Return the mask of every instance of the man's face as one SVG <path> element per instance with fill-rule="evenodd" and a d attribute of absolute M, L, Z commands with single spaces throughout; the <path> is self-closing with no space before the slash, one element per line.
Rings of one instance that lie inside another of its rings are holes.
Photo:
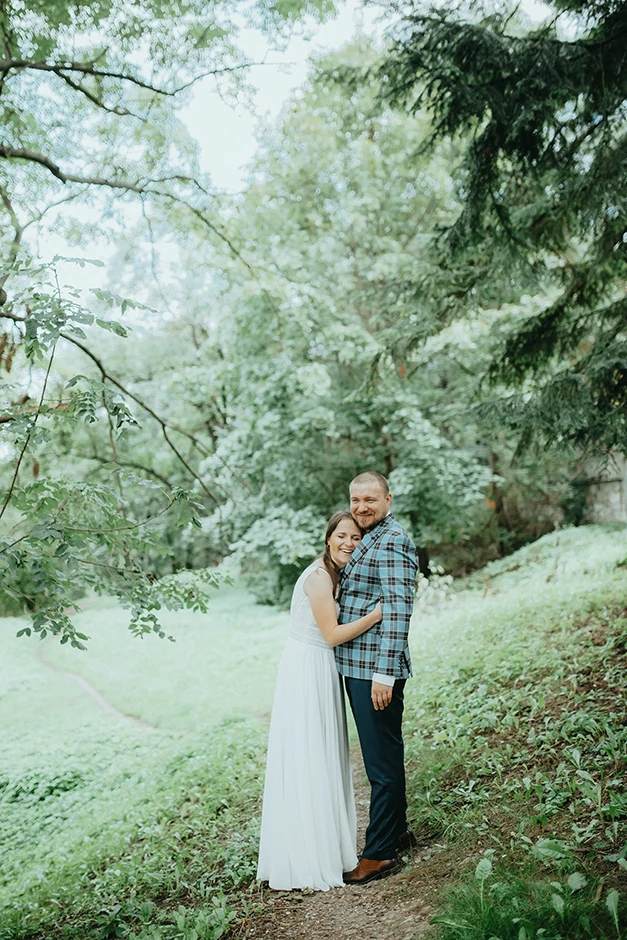
<path fill-rule="evenodd" d="M 383 487 L 376 481 L 350 485 L 350 509 L 354 519 L 362 529 L 367 530 L 373 527 L 387 515 L 392 497 L 391 494 L 384 495 Z"/>

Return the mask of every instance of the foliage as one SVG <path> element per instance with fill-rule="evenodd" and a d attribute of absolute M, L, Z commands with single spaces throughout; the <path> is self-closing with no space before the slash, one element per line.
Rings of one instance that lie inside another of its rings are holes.
<path fill-rule="evenodd" d="M 7 375 L 2 385 L 0 423 L 4 438 L 2 480 L 7 492 L 0 510 L 3 611 L 33 610 L 32 631 L 44 637 L 48 631 L 82 649 L 86 638 L 75 631 L 66 613 L 78 595 L 90 588 L 116 592 L 131 611 L 131 629 L 139 634 L 152 630 L 162 635 L 157 612 L 162 606 L 204 608 L 203 592 L 198 583 L 167 577 L 186 567 L 205 567 L 216 559 L 189 533 L 203 507 L 188 491 L 198 481 L 200 500 L 217 501 L 207 482 L 200 479 L 194 465 L 210 448 L 172 420 L 166 409 L 160 414 L 128 385 L 122 385 L 99 355 L 101 330 L 124 339 L 129 330 L 112 317 L 143 309 L 142 305 L 95 286 L 87 300 L 60 285 L 58 265 L 38 263 L 36 235 L 51 233 L 73 243 L 113 235 L 138 208 L 146 225 L 146 209 L 153 203 L 173 209 L 168 220 L 176 238 L 175 213 L 191 215 L 210 237 L 233 248 L 217 216 L 211 182 L 199 172 L 197 146 L 175 114 L 196 82 L 209 78 L 233 95 L 241 85 L 248 62 L 237 49 L 236 4 L 143 0 L 129 7 L 117 2 L 69 4 L 50 2 L 0 5 L 0 41 L 2 45 L 0 117 L 5 131 L 0 150 L 0 315 L 6 327 L 0 337 L 0 362 Z M 251 12 L 268 35 L 288 30 L 300 16 L 324 17 L 333 9 L 328 0 L 273 4 L 261 0 Z M 117 458 L 123 437 L 147 419 L 151 427 L 143 433 L 153 448 L 156 425 L 175 469 L 169 476 L 134 454 L 123 464 Z M 84 461 L 69 460 L 86 440 L 99 443 L 89 456 L 106 464 L 98 480 L 91 480 Z M 62 381 L 61 348 L 70 346 L 84 357 L 77 370 Z M 205 570 L 196 581 L 214 585 L 216 574 Z M 25 482 L 26 468 L 31 466 L 34 482 Z"/>
<path fill-rule="evenodd" d="M 322 19 L 334 9 L 331 0 L 260 0 L 255 4 L 218 0 L 209 6 L 199 0 L 138 0 L 130 6 L 114 0 L 97 3 L 62 3 L 57 0 L 29 1 L 19 4 L 3 4 L 0 13 L 0 39 L 3 51 L 1 120 L 5 133 L 0 151 L 0 193 L 3 211 L 1 226 L 5 242 L 5 267 L 19 254 L 26 230 L 52 214 L 55 229 L 76 237 L 81 231 L 102 234 L 104 223 L 121 219 L 116 207 L 131 196 L 144 208 L 154 201 L 190 211 L 215 238 L 227 238 L 212 210 L 211 183 L 199 172 L 197 147 L 175 114 L 189 99 L 190 87 L 204 79 L 212 79 L 213 88 L 232 96 L 240 86 L 249 62 L 237 48 L 238 19 L 244 13 L 271 37 L 304 16 Z M 83 213 L 69 214 L 67 209 L 82 203 L 92 207 L 91 225 Z"/>
<path fill-rule="evenodd" d="M 189 939 L 201 926 L 210 937 L 237 917 L 238 924 L 256 898 L 246 895 L 255 867 L 259 823 L 257 804 L 267 728 L 253 716 L 270 705 L 275 671 L 286 628 L 284 614 L 256 607 L 244 591 L 226 588 L 212 598 L 209 616 L 186 611 L 181 618 L 170 615 L 170 629 L 176 622 L 177 644 L 136 643 L 125 628 L 124 613 L 110 600 L 79 615 L 79 625 L 93 634 L 88 656 L 78 657 L 54 643 L 44 644 L 35 658 L 33 648 L 14 638 L 15 623 L 2 622 L 3 657 L 0 666 L 0 716 L 4 730 L 0 768 L 0 838 L 6 847 L 0 867 L 0 938 L 29 937 L 101 940 L 103 936 L 160 936 L 169 940 Z M 76 669 L 121 710 L 153 724 L 142 727 L 106 714 L 75 688 L 67 675 Z M 244 691 L 237 677 L 253 675 Z M 58 671 L 46 669 L 42 662 L 51 661 Z M 220 702 L 215 706 L 215 688 L 220 688 Z"/>
<path fill-rule="evenodd" d="M 288 103 L 278 125 L 265 127 L 246 191 L 232 199 L 216 193 L 198 168 L 198 149 L 176 117 L 190 84 L 209 72 L 234 94 L 246 65 L 236 49 L 235 11 L 218 2 L 210 31 L 199 34 L 200 7 L 191 0 L 177 8 L 145 2 L 120 17 L 116 6 L 44 8 L 43 21 L 18 15 L 10 35 L 28 46 L 6 70 L 4 107 L 19 97 L 29 134 L 17 128 L 0 157 L 6 277 L 1 313 L 8 324 L 0 357 L 7 373 L 0 423 L 7 445 L 3 479 L 10 494 L 3 516 L 7 586 L 0 598 L 4 610 L 36 609 L 36 629 L 71 635 L 64 613 L 85 589 L 114 591 L 130 605 L 136 629 L 159 631 L 158 605 L 202 602 L 201 593 L 172 575 L 187 569 L 208 569 L 232 550 L 261 598 L 285 601 L 302 566 L 319 550 L 325 517 L 346 501 L 349 479 L 369 465 L 387 474 L 395 492 L 394 507 L 422 549 L 459 575 L 559 525 L 569 504 L 577 460 L 569 452 L 511 462 L 517 439 L 477 417 L 475 403 L 482 395 L 481 378 L 492 362 L 491 333 L 543 309 L 542 297 L 506 306 L 533 278 L 496 276 L 470 317 L 460 316 L 459 285 L 437 256 L 438 233 L 454 225 L 464 196 L 455 166 L 461 145 L 447 140 L 427 154 L 431 126 L 427 113 L 411 116 L 382 105 L 374 79 L 350 89 L 338 81 L 344 68 L 376 69 L 380 54 L 365 39 L 314 63 L 309 81 Z M 109 277 L 116 290 L 94 288 L 86 300 L 61 285 L 57 265 L 40 266 L 28 256 L 47 224 L 80 245 L 105 234 L 117 242 Z M 284 35 L 302 14 L 326 16 L 329 3 L 261 3 L 250 14 L 270 33 Z M 66 58 L 71 37 L 84 58 Z M 110 38 L 106 51 L 92 45 L 100 35 Z M 155 54 L 151 65 L 138 53 L 147 47 Z M 137 29 L 142 16 L 151 23 L 146 33 Z M 56 114 L 40 102 L 53 96 Z"/>
<path fill-rule="evenodd" d="M 261 602 L 272 604 L 289 601 L 295 581 L 307 564 L 322 550 L 321 535 L 326 527 L 326 519 L 313 508 L 293 512 L 287 505 L 268 510 L 252 523 L 237 542 L 232 543 L 233 560 L 239 562 L 248 584 Z"/>
<path fill-rule="evenodd" d="M 484 857 L 490 868 L 484 897 L 470 879 L 450 892 L 447 902 L 447 912 L 432 919 L 432 923 L 440 925 L 439 936 L 444 940 L 478 940 L 494 937 L 503 940 L 529 940 L 540 937 L 550 940 L 575 940 L 592 937 L 609 938 L 620 936 L 608 908 L 607 899 L 618 893 L 613 889 L 601 897 L 602 883 L 590 882 L 580 873 L 575 872 L 566 879 L 530 883 L 523 879 L 499 881 L 492 878 L 491 862 Z M 477 880 L 483 888 L 484 878 L 477 876 Z"/>
<path fill-rule="evenodd" d="M 47 392 L 57 344 L 62 336 L 84 337 L 83 327 L 95 319 L 99 327 L 124 329 L 115 322 L 94 317 L 74 301 L 64 305 L 59 291 L 47 292 L 50 270 L 27 265 L 21 272 L 11 310 L 13 318 L 24 323 L 24 355 L 40 373 L 38 400 L 23 394 L 16 405 L 12 403 L 20 385 L 1 387 L 6 411 L 5 434 L 16 458 L 0 514 L 8 525 L 0 539 L 0 560 L 4 596 L 33 613 L 32 626 L 21 630 L 29 636 L 32 630 L 43 639 L 48 631 L 80 649 L 87 637 L 76 631 L 66 611 L 75 601 L 77 587 L 114 590 L 131 610 L 130 629 L 139 634 L 153 630 L 163 636 L 156 613 L 163 605 L 176 608 L 187 605 L 204 610 L 204 596 L 197 584 L 170 579 L 160 581 L 138 561 L 137 554 L 149 551 L 154 557 L 166 551 L 151 530 L 151 518 L 135 519 L 124 504 L 124 486 L 151 490 L 161 504 L 153 515 L 157 518 L 169 510 L 174 525 L 198 525 L 197 506 L 182 488 L 167 491 L 129 473 L 103 483 L 63 476 L 38 478 L 53 431 L 57 435 L 70 434 L 77 420 L 94 423 L 104 410 L 113 449 L 115 437 L 137 423 L 125 401 L 102 382 L 76 375 L 66 384 L 70 394 L 51 401 Z M 33 463 L 33 482 L 19 484 L 18 476 L 27 452 Z M 199 580 L 215 585 L 216 575 L 206 571 Z"/>
<path fill-rule="evenodd" d="M 376 51 L 363 41 L 319 61 L 310 81 L 287 106 L 278 127 L 266 128 L 247 190 L 232 205 L 231 232 L 247 265 L 213 249 L 199 229 L 190 232 L 183 268 L 195 271 L 177 286 L 182 312 L 175 329 L 195 338 L 198 358 L 191 369 L 181 369 L 183 397 L 194 402 L 210 428 L 216 445 L 198 469 L 226 497 L 203 524 L 216 551 L 235 546 L 244 571 L 262 597 L 275 600 L 287 597 L 300 566 L 319 550 L 324 518 L 347 500 L 347 482 L 367 465 L 391 476 L 396 508 L 418 543 L 448 560 L 452 544 L 462 542 L 468 549 L 453 565 L 457 571 L 492 557 L 506 544 L 498 525 L 508 526 L 506 512 L 497 516 L 485 501 L 495 485 L 521 494 L 530 474 L 543 496 L 516 517 L 520 542 L 553 527 L 560 517 L 559 504 L 572 476 L 571 456 L 510 471 L 511 441 L 488 439 L 472 412 L 481 366 L 487 357 L 486 326 L 496 317 L 492 310 L 443 331 L 434 305 L 420 306 L 419 298 L 439 272 L 426 251 L 440 226 L 452 220 L 457 210 L 448 149 L 427 157 L 421 152 L 429 125 L 377 106 L 376 87 L 367 83 L 351 92 L 328 76 L 346 59 L 361 65 L 376 61 Z M 131 261 L 140 232 L 133 231 L 117 257 L 128 293 L 141 286 L 143 271 Z M 420 349 L 408 349 L 405 336 L 418 330 L 424 341 Z M 201 271 L 219 266 L 222 277 L 203 277 Z M 473 556 L 473 545 L 485 538 L 485 546 Z M 174 271 L 165 271 L 164 286 L 174 277 Z"/>
<path fill-rule="evenodd" d="M 421 626 L 412 644 L 417 680 L 408 686 L 407 722 L 414 732 L 408 743 L 411 812 L 423 847 L 424 879 L 438 880 L 443 870 L 463 857 L 460 882 L 442 900 L 436 919 L 443 938 L 535 937 L 539 928 L 549 937 L 616 936 L 605 901 L 614 886 L 620 891 L 627 839 L 627 806 L 624 801 L 626 728 L 622 689 L 626 632 L 624 578 L 619 567 L 623 529 L 584 527 L 551 534 L 476 573 L 446 599 L 421 612 Z M 586 878 L 587 888 L 579 890 L 574 872 Z M 475 877 L 476 864 L 486 857 L 494 868 L 484 864 Z M 624 901 L 619 905 L 621 922 L 625 919 Z"/>
<path fill-rule="evenodd" d="M 544 285 L 545 301 L 535 312 L 518 310 L 494 336 L 494 359 L 488 371 L 500 392 L 500 400 L 486 402 L 483 414 L 514 429 L 523 446 L 534 438 L 606 450 L 625 445 L 625 252 L 627 248 L 625 194 L 625 77 L 623 40 L 626 6 L 609 2 L 557 2 L 545 22 L 532 27 L 502 5 L 488 12 L 479 4 L 447 10 L 410 7 L 399 23 L 393 48 L 381 71 L 386 97 L 421 116 L 427 104 L 434 115 L 433 140 L 461 137 L 465 145 L 461 186 L 462 209 L 437 246 L 443 267 L 450 272 L 450 291 L 460 286 L 459 305 L 473 307 L 502 283 L 504 274 L 518 285 L 519 296 L 528 291 L 524 281 Z M 514 389 L 506 395 L 502 382 Z"/>

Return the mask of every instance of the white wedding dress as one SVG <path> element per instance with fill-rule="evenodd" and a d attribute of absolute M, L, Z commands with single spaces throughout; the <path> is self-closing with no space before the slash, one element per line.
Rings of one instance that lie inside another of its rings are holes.
<path fill-rule="evenodd" d="M 304 586 L 307 577 L 320 565 L 315 562 L 302 573 L 295 586 L 292 599 L 290 631 L 279 668 L 270 727 L 257 877 L 276 889 L 326 889 L 343 886 L 342 873 L 356 867 L 356 817 L 349 754 L 345 704 L 333 652 L 318 628 Z"/>

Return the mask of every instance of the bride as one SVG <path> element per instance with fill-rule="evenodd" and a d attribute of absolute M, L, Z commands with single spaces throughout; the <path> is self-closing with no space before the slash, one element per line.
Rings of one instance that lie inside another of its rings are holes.
<path fill-rule="evenodd" d="M 380 605 L 367 615 L 351 623 L 338 625 L 336 599 L 340 569 L 345 566 L 363 534 L 348 511 L 339 511 L 330 518 L 326 532 L 324 554 L 307 567 L 296 583 L 292 597 L 290 634 L 279 666 L 269 737 L 257 877 L 275 889 L 326 889 L 343 886 L 342 873 L 356 867 L 356 818 L 350 766 L 344 698 L 332 648 L 365 632 L 382 619 Z"/>

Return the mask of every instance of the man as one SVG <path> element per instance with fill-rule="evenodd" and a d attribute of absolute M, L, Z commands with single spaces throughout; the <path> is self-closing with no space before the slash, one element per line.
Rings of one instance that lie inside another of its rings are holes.
<path fill-rule="evenodd" d="M 398 867 L 397 853 L 412 844 L 414 838 L 407 828 L 404 759 L 402 732 L 403 692 L 406 679 L 411 673 L 408 639 L 417 570 L 416 550 L 409 536 L 389 511 L 392 499 L 386 478 L 381 473 L 367 472 L 358 475 L 350 484 L 350 505 L 352 516 L 366 533 L 343 570 L 340 594 L 340 623 L 347 623 L 364 615 L 380 600 L 383 614 L 381 622 L 356 639 L 335 648 L 337 669 L 342 674 L 357 728 L 366 771 L 371 787 L 370 817 L 363 854 L 356 868 L 344 874 L 344 883 L 360 885 L 389 874 Z"/>

